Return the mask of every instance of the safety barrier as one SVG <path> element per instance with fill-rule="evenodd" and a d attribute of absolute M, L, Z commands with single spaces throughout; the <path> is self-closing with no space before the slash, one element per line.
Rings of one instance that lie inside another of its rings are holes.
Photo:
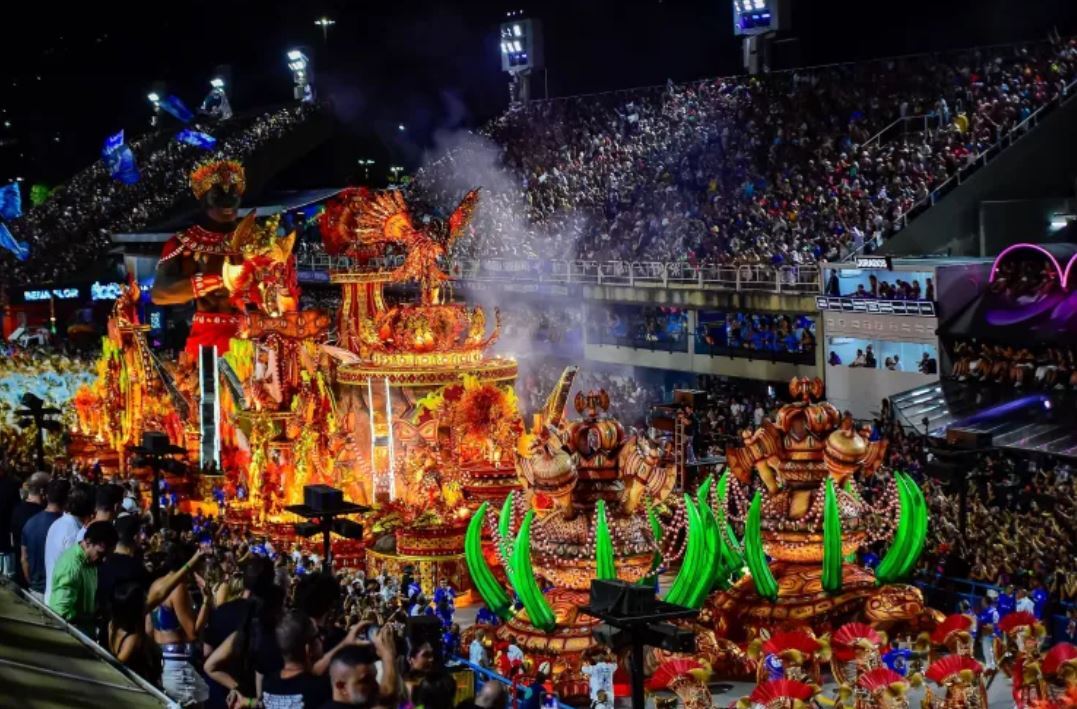
<path fill-rule="evenodd" d="M 450 268 L 450 275 L 456 280 L 464 282 L 519 282 L 563 284 L 618 285 L 645 288 L 668 288 L 725 291 L 748 291 L 795 294 L 814 294 L 820 292 L 819 271 L 817 265 L 777 266 L 765 264 L 721 265 L 693 264 L 689 262 L 564 260 L 484 259 L 457 259 Z M 368 260 L 359 266 L 344 256 L 329 256 L 320 247 L 307 245 L 296 252 L 297 268 L 301 271 L 373 271 L 394 268 L 402 263 L 402 256 Z"/>

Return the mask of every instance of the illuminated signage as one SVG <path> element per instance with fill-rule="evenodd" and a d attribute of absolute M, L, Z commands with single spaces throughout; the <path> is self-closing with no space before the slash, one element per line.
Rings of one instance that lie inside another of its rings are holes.
<path fill-rule="evenodd" d="M 32 290 L 28 290 L 24 291 L 24 299 L 27 301 L 45 301 L 54 298 L 64 300 L 78 298 L 79 292 L 77 288 L 56 288 L 50 290 L 46 289 Z"/>
<path fill-rule="evenodd" d="M 915 316 L 936 317 L 934 303 L 930 301 L 906 300 L 885 300 L 822 296 L 816 296 L 816 306 L 820 311 Z"/>
<path fill-rule="evenodd" d="M 890 257 L 858 257 L 856 260 L 856 267 L 859 269 L 881 269 L 892 270 L 892 263 Z"/>
<path fill-rule="evenodd" d="M 103 284 L 95 281 L 91 286 L 91 297 L 93 301 L 104 300 L 114 300 L 118 298 L 122 291 L 122 284 L 113 282 Z"/>
<path fill-rule="evenodd" d="M 156 330 L 162 330 L 162 312 L 158 310 L 155 310 L 150 313 L 150 319 L 149 321 L 151 329 Z"/>

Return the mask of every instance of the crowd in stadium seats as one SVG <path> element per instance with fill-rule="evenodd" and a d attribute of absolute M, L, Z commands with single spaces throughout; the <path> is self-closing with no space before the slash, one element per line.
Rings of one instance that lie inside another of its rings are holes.
<path fill-rule="evenodd" d="M 697 329 L 697 347 L 703 344 L 703 349 L 732 350 L 746 350 L 750 352 L 813 353 L 815 348 L 815 320 L 803 315 L 795 317 L 783 314 L 737 312 L 726 314 L 724 321 L 701 322 Z"/>
<path fill-rule="evenodd" d="M 1018 387 L 1029 387 L 1077 390 L 1077 356 L 1073 347 L 1057 346 L 1031 346 L 997 345 L 986 342 L 960 340 L 954 344 L 951 376 L 961 381 L 1008 384 Z"/>
<path fill-rule="evenodd" d="M 1061 94 L 1074 78 L 1077 47 L 1072 40 L 858 63 L 761 76 L 740 77 L 532 103 L 509 110 L 485 130 L 502 151 L 497 160 L 513 174 L 509 188 L 487 194 L 476 225 L 477 237 L 459 242 L 466 255 L 641 260 L 679 260 L 797 265 L 879 244 L 901 226 L 901 216 L 1026 117 Z M 432 203 L 446 205 L 463 192 L 457 174 L 496 161 L 481 153 L 490 148 L 470 143 L 419 170 L 412 190 Z M 872 137 L 900 117 L 929 116 L 911 123 L 900 137 Z"/>
<path fill-rule="evenodd" d="M 1077 478 L 1073 474 L 1072 465 L 1058 458 L 1046 457 L 1041 460 L 998 452 L 984 454 L 970 471 L 961 470 L 969 476 L 968 517 L 964 536 L 958 530 L 959 494 L 932 479 L 925 482 L 925 492 L 933 523 L 930 528 L 929 547 L 934 553 L 924 563 L 929 566 L 950 567 L 946 575 L 957 575 L 1003 587 L 1014 585 L 1030 588 L 1040 581 L 1055 601 L 1077 601 L 1077 542 L 1074 538 L 1072 521 L 1077 513 Z"/>
<path fill-rule="evenodd" d="M 22 218 L 9 224 L 15 238 L 29 242 L 30 258 L 20 263 L 5 251 L 0 255 L 10 283 L 48 283 L 71 277 L 91 264 L 96 265 L 110 247 L 109 232 L 140 229 L 165 216 L 190 196 L 188 176 L 196 162 L 212 156 L 243 160 L 268 143 L 285 135 L 321 108 L 316 104 L 298 104 L 279 109 L 247 120 L 236 119 L 197 127 L 214 135 L 219 142 L 212 153 L 173 139 L 172 132 L 154 132 L 130 142 L 140 174 L 138 183 L 127 185 L 111 178 L 104 162 L 99 160 L 56 189 L 46 202 L 27 211 Z"/>
<path fill-rule="evenodd" d="M 687 329 L 687 311 L 681 309 L 668 307 L 650 307 L 642 308 L 627 306 L 623 307 L 611 307 L 602 312 L 592 313 L 589 322 L 589 341 L 595 344 L 612 344 L 622 346 L 651 346 L 662 345 L 685 349 Z"/>

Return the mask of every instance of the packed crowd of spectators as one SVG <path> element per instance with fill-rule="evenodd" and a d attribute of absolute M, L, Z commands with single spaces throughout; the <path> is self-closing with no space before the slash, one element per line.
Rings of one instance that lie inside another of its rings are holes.
<path fill-rule="evenodd" d="M 727 350 L 745 350 L 749 352 L 801 354 L 812 354 L 815 349 L 815 321 L 806 315 L 793 316 L 782 314 L 741 312 L 726 313 L 724 319 L 702 321 L 697 327 L 697 351 L 717 350 L 723 352 Z"/>
<path fill-rule="evenodd" d="M 641 346 L 648 347 L 661 345 L 685 349 L 687 341 L 688 323 L 687 311 L 679 308 L 659 306 L 653 307 L 611 306 L 601 311 L 590 310 L 588 320 L 588 340 L 595 344 L 609 344 L 621 346 Z"/>
<path fill-rule="evenodd" d="M 211 133 L 219 141 L 212 152 L 175 140 L 172 131 L 154 131 L 129 142 L 140 174 L 138 182 L 128 185 L 113 179 L 104 161 L 98 160 L 52 192 L 47 201 L 27 211 L 23 217 L 8 224 L 15 237 L 30 244 L 30 258 L 25 262 L 18 262 L 8 252 L 0 252 L 9 283 L 47 283 L 66 279 L 100 260 L 110 247 L 109 233 L 140 229 L 166 216 L 190 197 L 189 174 L 197 162 L 206 159 L 229 159 L 244 160 L 268 144 L 286 135 L 322 108 L 318 105 L 305 103 L 285 107 L 247 119 L 235 118 L 223 122 L 190 127 Z"/>
<path fill-rule="evenodd" d="M 36 473 L 22 482 L 0 468 L 0 537 L 5 573 L 102 646 L 135 673 L 159 687 L 181 706 L 225 707 L 246 706 L 332 707 L 351 705 L 396 707 L 407 704 L 442 709 L 455 707 L 455 683 L 445 671 L 445 661 L 464 652 L 455 618 L 455 591 L 445 583 L 425 594 L 410 568 L 401 577 L 371 576 L 352 568 L 328 572 L 319 556 L 298 547 L 275 549 L 270 540 L 204 515 L 169 515 L 167 524 L 154 531 L 134 480 L 94 485 L 83 479 Z M 409 617 L 436 617 L 434 637 L 406 632 Z"/>
<path fill-rule="evenodd" d="M 459 241 L 460 254 L 492 256 L 781 264 L 794 266 L 873 247 L 901 227 L 903 215 L 1034 111 L 1062 94 L 1074 77 L 1077 47 L 1071 39 L 1043 43 L 890 59 L 757 76 L 738 77 L 589 96 L 533 102 L 511 109 L 483 130 L 492 143 L 478 139 L 466 141 L 418 172 L 410 187 L 418 199 L 445 207 L 461 196 L 471 170 L 473 183 L 488 187 L 475 224 L 476 237 Z M 897 120 L 916 116 L 897 137 L 872 137 Z M 490 180 L 489 173 L 501 166 L 509 177 Z"/>
<path fill-rule="evenodd" d="M 1077 390 L 1077 355 L 1073 346 L 1020 346 L 995 344 L 973 340 L 960 340 L 954 343 L 951 376 L 959 381 L 968 381 L 1011 385 L 1018 388 L 1029 387 L 1044 389 Z"/>
<path fill-rule="evenodd" d="M 967 473 L 969 480 L 967 521 L 963 536 L 958 529 L 960 495 L 945 485 L 928 478 L 923 485 L 933 524 L 929 528 L 928 548 L 932 553 L 922 564 L 929 570 L 942 576 L 967 578 L 1000 588 L 1012 595 L 1014 588 L 1040 589 L 1056 613 L 1062 613 L 1077 600 L 1077 544 L 1072 521 L 1077 511 L 1077 482 L 1070 463 L 1053 457 L 1039 459 L 994 452 L 983 455 Z"/>

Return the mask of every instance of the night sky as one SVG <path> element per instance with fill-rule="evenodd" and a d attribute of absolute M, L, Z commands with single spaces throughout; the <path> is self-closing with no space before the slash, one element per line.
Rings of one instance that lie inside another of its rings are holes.
<path fill-rule="evenodd" d="M 525 5 L 488 1 L 294 2 L 216 0 L 179 3 L 84 3 L 76 12 L 60 5 L 21 3 L 18 10 L 4 9 L 5 62 L 0 77 L 0 183 L 20 175 L 28 181 L 56 184 L 97 157 L 103 137 L 123 127 L 133 134 L 145 128 L 151 111 L 145 96 L 158 81 L 195 110 L 208 90 L 208 80 L 225 66 L 233 108 L 238 111 L 290 101 L 292 84 L 283 53 L 298 45 L 313 55 L 316 91 L 333 101 L 340 126 L 335 141 L 305 166 L 307 174 L 287 176 L 296 186 L 335 185 L 351 176 L 356 158 L 375 158 L 379 174 L 392 163 L 417 166 L 438 129 L 478 126 L 506 107 L 507 77 L 499 71 L 497 27 L 506 10 L 522 9 L 544 21 L 549 92 L 556 96 L 740 73 L 740 43 L 731 32 L 732 12 L 729 0 L 676 0 L 536 2 Z M 800 65 L 1041 38 L 1053 27 L 1071 35 L 1077 26 L 1077 3 L 1072 0 L 971 0 L 923 2 L 792 0 Z M 314 20 L 323 15 L 335 20 L 326 43 Z M 538 74 L 532 95 L 542 95 L 542 74 Z"/>

